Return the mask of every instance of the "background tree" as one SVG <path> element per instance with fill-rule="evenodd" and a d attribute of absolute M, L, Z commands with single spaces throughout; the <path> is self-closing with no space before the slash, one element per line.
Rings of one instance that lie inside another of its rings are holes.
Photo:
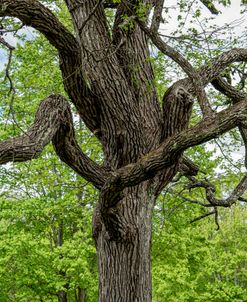
<path fill-rule="evenodd" d="M 99 275 L 99 301 L 151 301 L 151 282 L 150 261 L 152 213 L 157 198 L 163 189 L 168 188 L 173 178 L 178 172 L 189 179 L 188 189 L 204 188 L 206 193 L 206 202 L 191 200 L 189 201 L 214 210 L 200 216 L 213 215 L 218 216 L 218 207 L 229 207 L 237 200 L 241 198 L 247 183 L 245 174 L 228 198 L 215 198 L 215 186 L 208 181 L 194 178 L 201 169 L 182 153 L 189 148 L 213 139 L 238 126 L 244 142 L 246 142 L 245 132 L 247 107 L 245 103 L 246 96 L 242 86 L 233 87 L 220 76 L 233 62 L 239 62 L 238 68 L 244 75 L 243 64 L 247 57 L 247 50 L 243 48 L 228 49 L 212 59 L 203 61 L 186 48 L 186 56 L 160 38 L 158 32 L 162 16 L 163 1 L 70 1 L 65 1 L 74 28 L 71 32 L 70 25 L 64 26 L 52 11 L 63 5 L 60 0 L 56 2 L 57 6 L 50 1 L 4 1 L 0 0 L 0 15 L 4 17 L 3 22 L 8 31 L 8 17 L 18 18 L 23 24 L 32 27 L 42 33 L 58 53 L 63 85 L 67 94 L 87 127 L 97 138 L 103 149 L 103 164 L 93 161 L 81 149 L 75 138 L 71 111 L 63 95 L 52 94 L 42 102 L 37 112 L 34 124 L 21 136 L 0 143 L 0 164 L 12 161 L 25 161 L 38 157 L 45 145 L 52 141 L 58 156 L 80 176 L 94 185 L 100 192 L 99 200 L 95 207 L 93 223 L 93 234 L 97 247 Z M 165 92 L 160 107 L 157 91 L 158 84 L 154 76 L 150 54 L 148 39 L 166 56 L 181 67 L 187 77 L 172 84 Z M 210 82 L 217 90 L 231 100 L 227 104 L 217 97 L 216 102 L 210 101 L 204 89 Z M 217 9 L 209 1 L 201 1 L 213 14 L 217 13 Z M 12 92 L 17 93 L 7 66 L 6 73 Z M 189 10 L 182 0 L 179 4 L 181 11 Z M 12 52 L 13 48 L 1 38 L 2 43 Z M 187 37 L 182 35 L 178 40 L 186 41 Z M 225 108 L 217 113 L 216 106 Z M 114 14 L 109 13 L 108 8 L 115 9 Z M 199 46 L 200 35 L 194 44 Z M 196 69 L 192 66 L 196 63 L 201 65 Z M 198 101 L 201 115 L 194 99 Z M 59 85 L 53 92 L 60 92 Z M 194 17 L 199 17 L 197 10 Z M 152 20 L 149 27 L 147 20 Z M 112 18 L 107 20 L 107 15 Z"/>

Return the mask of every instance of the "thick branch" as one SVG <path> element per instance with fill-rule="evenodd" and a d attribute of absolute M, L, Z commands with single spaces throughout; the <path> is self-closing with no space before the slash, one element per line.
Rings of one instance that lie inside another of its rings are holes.
<path fill-rule="evenodd" d="M 193 127 L 169 138 L 161 144 L 159 148 L 143 156 L 137 163 L 128 165 L 116 171 L 106 183 L 102 192 L 102 199 L 105 203 L 104 205 L 106 208 L 114 205 L 119 201 L 120 193 L 126 186 L 133 186 L 138 184 L 142 181 L 152 178 L 157 172 L 172 165 L 183 151 L 190 147 L 203 143 L 217 137 L 235 127 L 243 123 L 246 123 L 247 115 L 247 105 L 245 100 L 229 108 L 220 112 L 213 117 L 204 120 Z"/>
<path fill-rule="evenodd" d="M 4 164 L 10 162 L 21 162 L 31 160 L 38 157 L 45 146 L 52 140 L 57 153 L 64 162 L 66 163 L 80 175 L 90 182 L 92 182 L 99 189 L 105 181 L 106 175 L 106 171 L 88 158 L 81 150 L 75 139 L 70 108 L 67 102 L 63 96 L 58 96 L 52 95 L 44 100 L 40 105 L 35 118 L 34 124 L 30 127 L 26 133 L 19 137 L 0 142 L 0 164 Z"/>
<path fill-rule="evenodd" d="M 232 86 L 222 78 L 223 77 L 218 76 L 211 82 L 214 88 L 228 97 L 232 99 L 234 103 L 238 101 L 242 100 L 247 97 L 247 94 L 238 90 Z"/>
<path fill-rule="evenodd" d="M 50 10 L 44 6 L 38 1 L 34 0 L 30 1 L 31 0 L 0 0 L 0 16 L 6 16 L 15 17 L 21 20 L 25 25 L 30 26 L 34 28 L 43 33 L 53 46 L 60 52 L 73 53 L 78 51 L 76 41 L 73 35 L 64 27 Z"/>
<path fill-rule="evenodd" d="M 80 115 L 87 126 L 92 132 L 99 128 L 98 109 L 96 105 L 95 96 L 89 93 L 88 85 L 85 80 L 85 71 L 83 70 L 80 49 L 75 37 L 63 26 L 52 12 L 38 1 L 36 0 L 17 0 L 13 1 L 9 0 L 0 0 L 0 16 L 9 16 L 18 18 L 26 25 L 30 26 L 40 31 L 59 52 L 60 64 L 60 68 L 62 72 L 65 89 L 76 107 Z"/>
<path fill-rule="evenodd" d="M 150 51 L 147 37 L 138 24 L 133 23 L 132 17 L 133 11 L 137 11 L 139 6 L 142 7 L 146 6 L 146 10 L 142 13 L 144 18 L 149 15 L 152 4 L 152 0 L 135 1 L 122 1 L 119 5 L 116 13 L 113 30 L 113 43 L 115 46 L 117 58 L 127 79 L 129 88 L 133 93 L 133 98 L 132 102 L 136 104 L 138 112 L 141 116 L 143 127 L 145 131 L 142 136 L 146 136 L 146 145 L 148 150 L 158 146 L 160 139 L 160 130 L 161 119 L 160 110 L 157 97 L 156 89 L 154 83 L 154 75 L 150 60 Z M 128 28 L 128 23 L 133 24 L 133 27 Z M 130 18 L 126 18 L 127 15 Z"/>
<path fill-rule="evenodd" d="M 219 76 L 220 73 L 227 67 L 231 64 L 235 62 L 242 62 L 247 61 L 247 49 L 243 48 L 235 48 L 221 54 L 221 55 L 212 60 L 210 63 L 205 66 L 202 67 L 199 71 L 200 76 L 202 77 L 203 83 L 205 85 L 206 85 L 211 82 L 212 82 L 212 80 Z"/>

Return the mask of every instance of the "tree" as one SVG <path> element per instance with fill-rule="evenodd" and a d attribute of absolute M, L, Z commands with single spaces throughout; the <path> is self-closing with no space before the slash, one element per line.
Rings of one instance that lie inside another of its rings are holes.
<path fill-rule="evenodd" d="M 21 136 L 0 142 L 0 165 L 11 161 L 20 162 L 31 160 L 39 156 L 44 147 L 51 141 L 59 158 L 99 191 L 99 199 L 94 211 L 92 226 L 97 250 L 99 275 L 99 301 L 138 301 L 147 302 L 152 300 L 150 252 L 151 252 L 152 212 L 157 198 L 162 190 L 167 187 L 178 172 L 189 179 L 189 189 L 205 188 L 207 202 L 193 202 L 214 210 L 202 216 L 214 215 L 217 219 L 218 207 L 229 207 L 238 200 L 243 200 L 242 196 L 247 186 L 247 175 L 243 177 L 228 198 L 223 199 L 215 197 L 215 188 L 208 180 L 197 180 L 196 176 L 200 168 L 183 154 L 187 149 L 211 140 L 233 129 L 238 127 L 245 143 L 247 139 L 246 127 L 247 105 L 243 87 L 236 88 L 222 78 L 223 72 L 236 62 L 241 63 L 247 61 L 247 48 L 233 48 L 223 52 L 198 68 L 194 67 L 187 57 L 165 42 L 158 33 L 162 17 L 163 1 L 144 0 L 140 1 L 64 0 L 73 23 L 73 32 L 63 25 L 52 11 L 53 1 L 21 0 L 0 0 L 0 16 L 17 18 L 25 25 L 30 26 L 42 33 L 56 50 L 59 57 L 59 64 L 66 93 L 89 130 L 95 135 L 102 146 L 104 161 L 101 165 L 89 158 L 81 149 L 76 139 L 70 107 L 65 97 L 57 94 L 50 95 L 42 101 L 36 114 L 34 124 Z M 149 41 L 167 57 L 181 67 L 186 77 L 175 82 L 165 92 L 160 106 L 156 88 L 149 45 Z M 216 90 L 230 99 L 227 106 L 217 113 L 204 88 L 211 83 Z M 218 14 L 217 10 L 210 1 L 200 1 L 214 14 Z M 194 123 L 193 113 L 197 108 L 197 102 L 200 108 L 200 120 Z M 107 20 L 106 13 L 108 9 L 116 11 L 111 15 L 113 23 Z M 13 91 L 13 85 L 7 65 L 6 76 Z M 1 36 L 1 41 L 12 53 L 13 49 Z M 181 0 L 180 7 L 185 4 Z"/>

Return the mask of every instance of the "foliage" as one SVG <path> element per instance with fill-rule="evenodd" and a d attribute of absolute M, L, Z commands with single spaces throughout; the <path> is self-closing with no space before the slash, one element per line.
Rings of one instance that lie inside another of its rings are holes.
<path fill-rule="evenodd" d="M 177 210 L 172 213 L 168 211 L 162 222 L 156 217 L 153 238 L 153 301 L 157 302 L 166 301 L 199 301 L 215 301 L 219 302 L 232 301 L 236 302 L 245 301 L 247 297 L 246 284 L 246 240 L 245 236 L 246 208 L 241 206 L 233 208 L 230 212 L 221 213 L 221 229 L 216 232 L 214 221 L 209 218 L 200 223 L 189 225 L 189 220 L 191 216 L 192 209 L 183 204 Z M 167 207 L 175 201 L 166 201 Z"/>

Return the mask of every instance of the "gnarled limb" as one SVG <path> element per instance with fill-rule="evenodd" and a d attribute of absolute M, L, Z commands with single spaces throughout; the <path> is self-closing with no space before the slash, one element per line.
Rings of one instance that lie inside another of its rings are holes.
<path fill-rule="evenodd" d="M 105 181 L 107 175 L 106 171 L 86 156 L 81 150 L 75 139 L 71 112 L 68 104 L 64 97 L 60 95 L 51 95 L 41 103 L 37 112 L 34 123 L 24 134 L 19 137 L 0 142 L 0 164 L 4 164 L 10 162 L 21 162 L 31 160 L 38 157 L 46 145 L 52 140 L 56 151 L 60 158 L 80 175 L 93 184 L 96 188 L 101 188 Z"/>
<path fill-rule="evenodd" d="M 245 174 L 241 180 L 231 194 L 227 198 L 223 199 L 219 199 L 215 197 L 215 193 L 216 189 L 215 189 L 214 185 L 207 181 L 203 181 L 203 180 L 199 181 L 197 180 L 193 177 L 190 178 L 191 183 L 188 186 L 189 189 L 191 189 L 200 187 L 204 188 L 206 192 L 206 196 L 208 203 L 209 204 L 205 204 L 196 202 L 194 202 L 201 205 L 205 207 L 231 207 L 244 193 L 247 189 L 247 174 Z"/>
<path fill-rule="evenodd" d="M 135 18 L 142 29 L 149 37 L 157 48 L 177 63 L 184 71 L 188 76 L 191 82 L 185 81 L 180 81 L 180 84 L 184 84 L 188 91 L 196 95 L 197 95 L 200 106 L 204 116 L 209 116 L 213 114 L 213 111 L 210 105 L 205 92 L 204 87 L 215 78 L 228 66 L 232 63 L 242 61 L 247 61 L 247 49 L 240 48 L 236 48 L 226 52 L 217 57 L 209 64 L 196 71 L 192 65 L 177 51 L 162 40 L 158 33 L 151 30 L 142 22 L 136 18 Z"/>
<path fill-rule="evenodd" d="M 176 162 L 181 153 L 188 148 L 208 141 L 219 136 L 233 128 L 241 124 L 246 124 L 247 116 L 247 105 L 245 100 L 225 110 L 215 115 L 210 119 L 205 119 L 192 128 L 183 131 L 169 138 L 162 143 L 158 149 L 154 150 L 142 157 L 140 159 L 137 163 L 131 164 L 119 169 L 111 175 L 105 184 L 101 192 L 103 204 L 103 207 L 108 208 L 116 205 L 120 198 L 121 192 L 125 187 L 134 186 L 145 180 L 152 178 L 158 171 L 170 166 L 175 162 Z"/>

